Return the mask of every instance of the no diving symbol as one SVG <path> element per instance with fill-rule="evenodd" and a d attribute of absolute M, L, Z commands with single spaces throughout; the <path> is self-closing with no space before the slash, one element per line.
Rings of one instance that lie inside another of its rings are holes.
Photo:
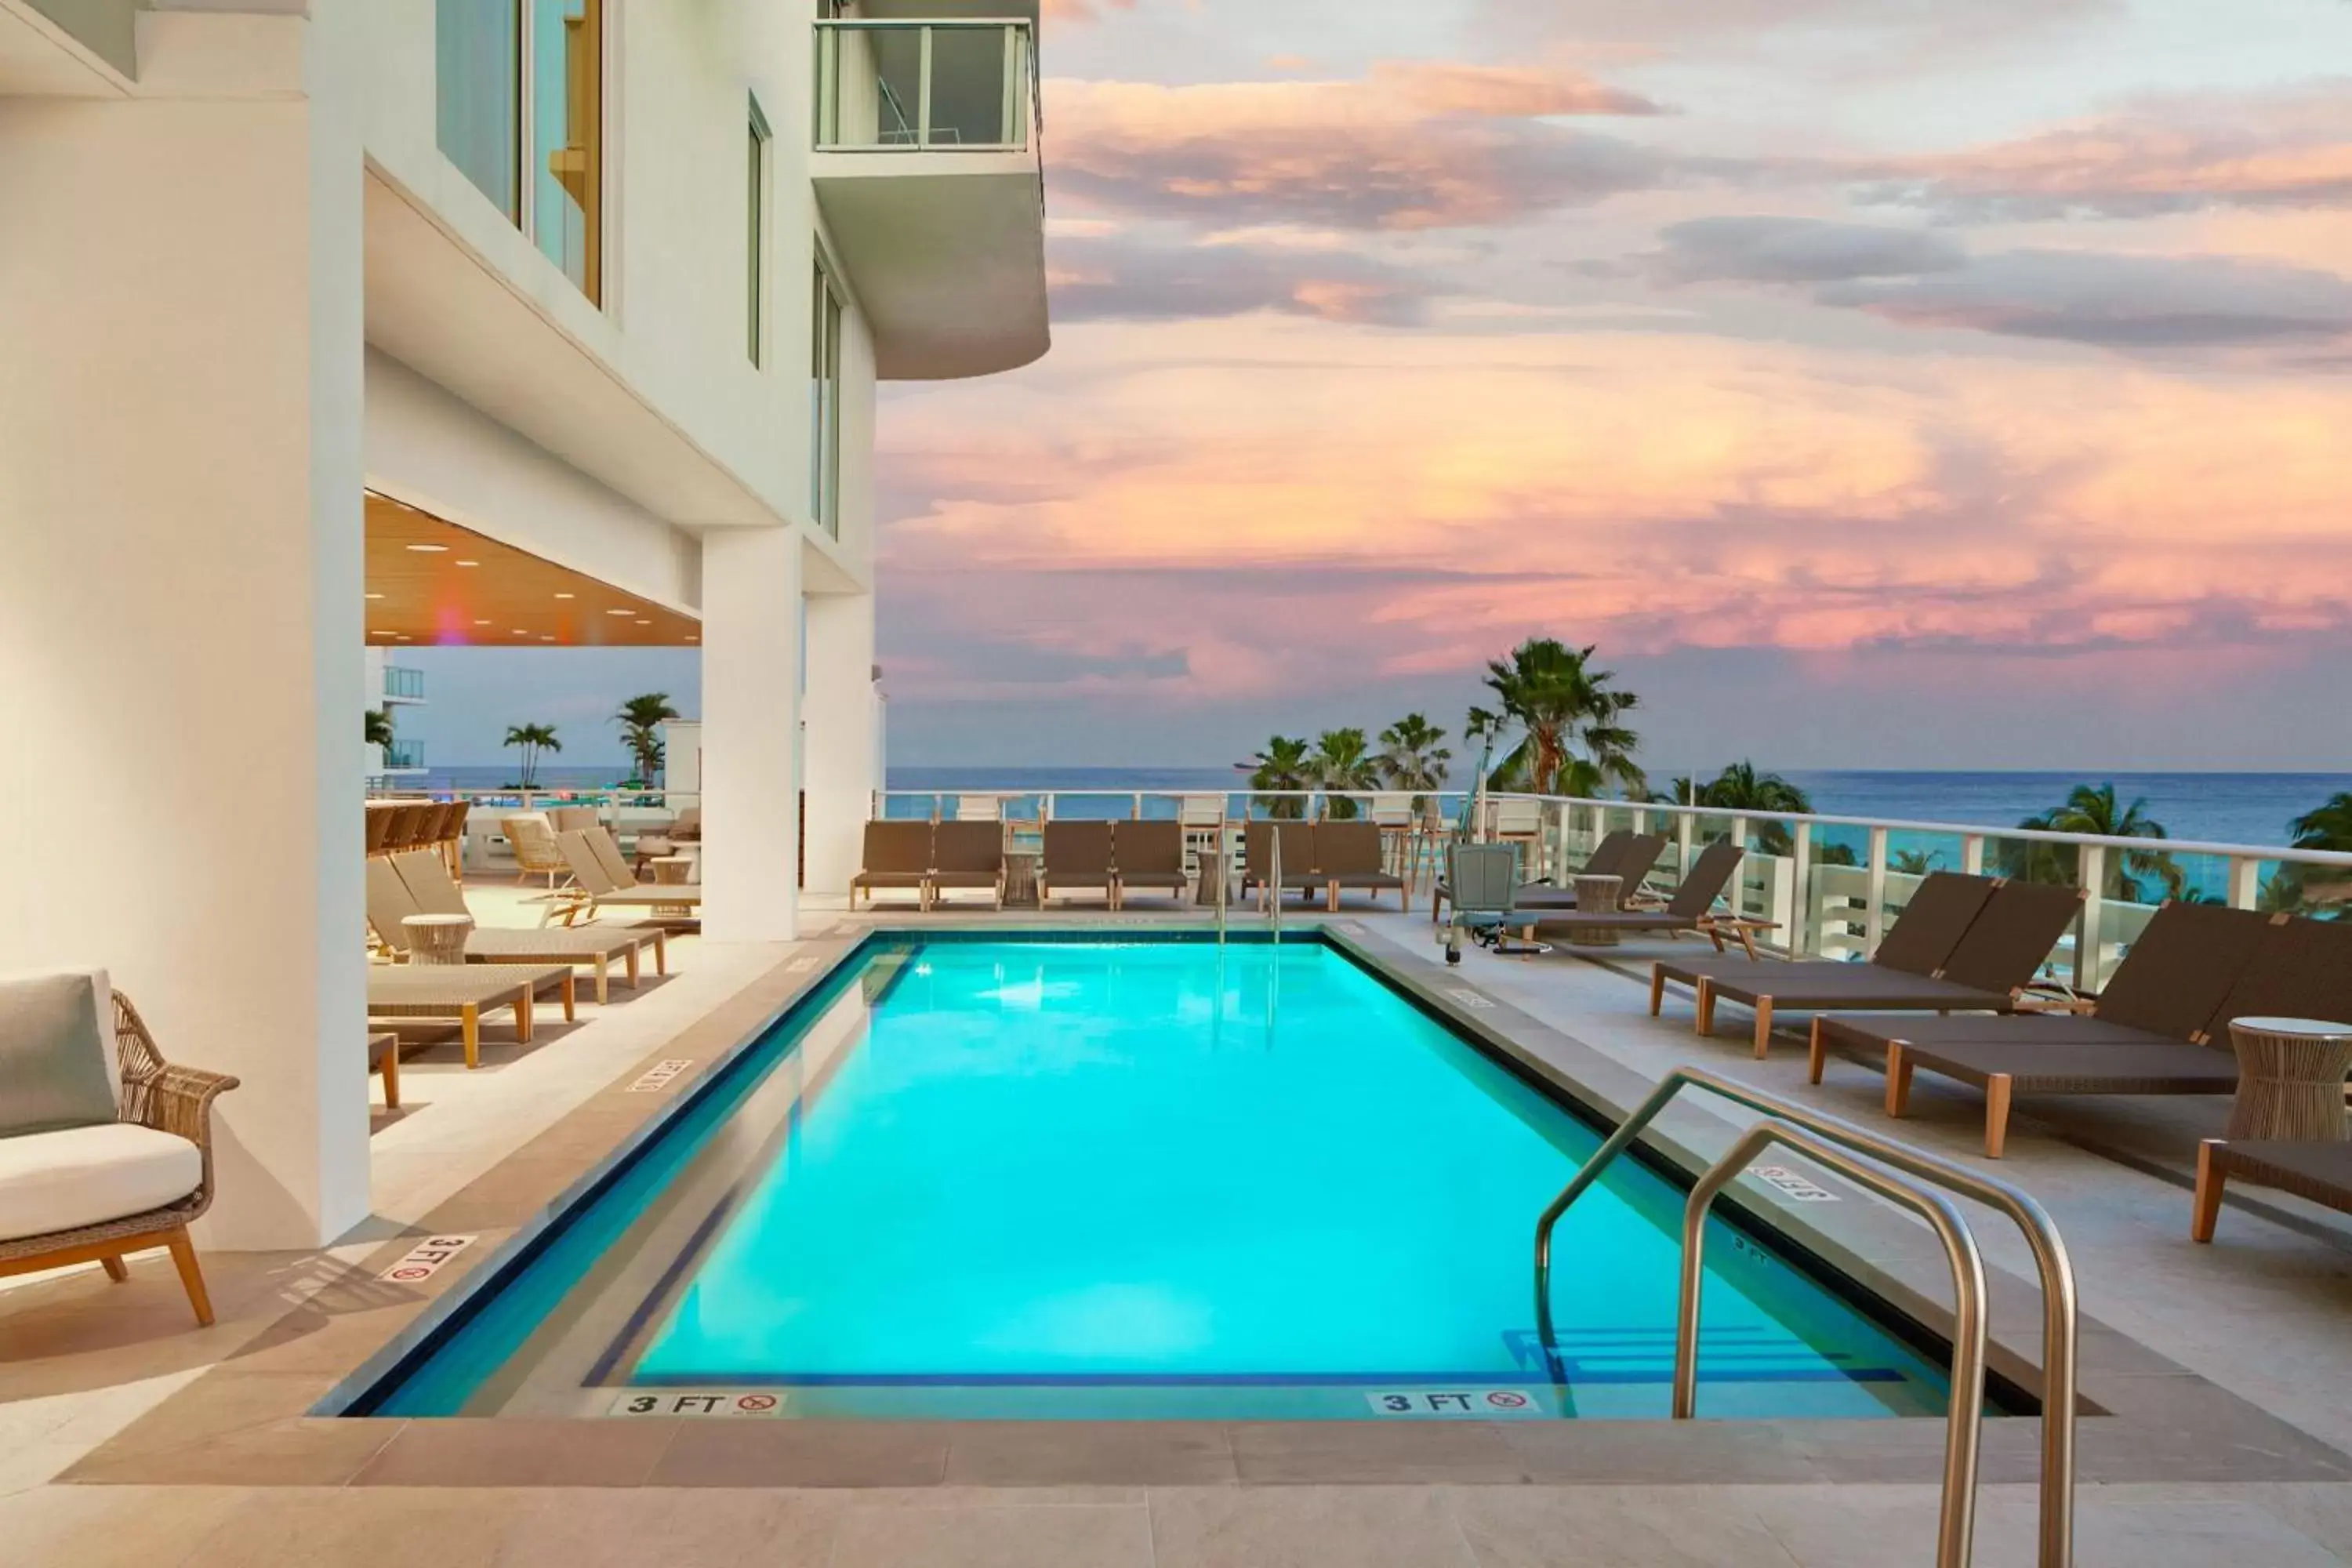
<path fill-rule="evenodd" d="M 1486 1402 L 1489 1407 L 1500 1410 L 1517 1411 L 1526 1409 L 1530 1402 L 1526 1394 L 1514 1391 L 1491 1391 L 1486 1396 Z"/>

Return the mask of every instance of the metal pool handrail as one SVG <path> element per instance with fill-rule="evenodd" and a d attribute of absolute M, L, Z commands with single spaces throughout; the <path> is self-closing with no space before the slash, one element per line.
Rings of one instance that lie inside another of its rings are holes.
<path fill-rule="evenodd" d="M 2034 1257 L 2044 1302 L 2042 1462 L 2039 1563 L 2042 1568 L 2068 1568 L 2072 1562 L 2076 1400 L 2077 1290 L 2067 1248 L 2045 1209 L 2021 1188 L 1854 1124 L 1717 1075 L 1686 1068 L 1672 1070 L 1570 1181 L 1538 1220 L 1535 1243 L 1536 1310 L 1539 1339 L 1548 1349 L 1557 1344 L 1550 1310 L 1550 1254 L 1553 1231 L 1560 1218 L 1685 1088 L 1697 1087 L 1924 1181 L 1986 1204 L 2016 1223 Z M 1677 1344 L 1678 1386 L 1685 1351 Z"/>
<path fill-rule="evenodd" d="M 1952 1268 L 1956 1307 L 1947 1421 L 1947 1442 L 1936 1561 L 1938 1568 L 1968 1568 L 1971 1556 L 1984 1392 L 1987 1329 L 1984 1268 L 1971 1231 L 1955 1203 L 1941 1194 L 1906 1181 L 1861 1160 L 1831 1141 L 1776 1118 L 1757 1123 L 1694 1185 L 1685 1209 L 1673 1411 L 1675 1419 L 1695 1418 L 1705 1231 L 1715 1199 L 1756 1157 L 1776 1144 L 1804 1154 L 1924 1219 L 1943 1243 Z"/>

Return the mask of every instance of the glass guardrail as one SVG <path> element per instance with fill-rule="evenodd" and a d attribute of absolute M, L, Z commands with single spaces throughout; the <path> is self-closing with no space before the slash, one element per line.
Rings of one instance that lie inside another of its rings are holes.
<path fill-rule="evenodd" d="M 816 149 L 823 151 L 1024 151 L 1029 146 L 1034 90 L 1034 55 L 1026 22 L 954 23 L 829 20 L 816 23 Z"/>

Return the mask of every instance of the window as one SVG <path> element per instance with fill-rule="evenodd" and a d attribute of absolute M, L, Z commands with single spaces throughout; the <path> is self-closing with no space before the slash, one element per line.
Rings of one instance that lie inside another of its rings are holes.
<path fill-rule="evenodd" d="M 748 129 L 747 250 L 747 339 L 750 360 L 756 366 L 764 363 L 764 339 L 765 247 L 771 130 L 755 97 L 751 100 Z"/>
<path fill-rule="evenodd" d="M 821 256 L 815 266 L 813 297 L 811 406 L 812 414 L 812 518 L 827 534 L 839 537 L 840 431 L 841 405 L 843 306 Z"/>
<path fill-rule="evenodd" d="M 604 130 L 604 0 L 436 0 L 436 137 L 442 153 L 594 301 L 602 300 Z"/>

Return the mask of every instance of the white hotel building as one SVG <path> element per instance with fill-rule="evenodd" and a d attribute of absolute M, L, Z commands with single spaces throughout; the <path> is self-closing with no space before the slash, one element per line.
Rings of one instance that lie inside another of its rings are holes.
<path fill-rule="evenodd" d="M 1048 347 L 1032 0 L 0 0 L 0 941 L 7 968 L 103 963 L 186 1059 L 243 1079 L 216 1110 L 223 1198 L 209 1224 L 216 1247 L 304 1247 L 338 1237 L 369 1212 L 358 713 L 377 702 L 371 650 L 429 645 L 699 645 L 708 939 L 776 942 L 795 934 L 796 791 L 806 790 L 808 888 L 845 888 L 876 779 L 871 439 L 877 380 L 979 376 L 1032 362 Z"/>

